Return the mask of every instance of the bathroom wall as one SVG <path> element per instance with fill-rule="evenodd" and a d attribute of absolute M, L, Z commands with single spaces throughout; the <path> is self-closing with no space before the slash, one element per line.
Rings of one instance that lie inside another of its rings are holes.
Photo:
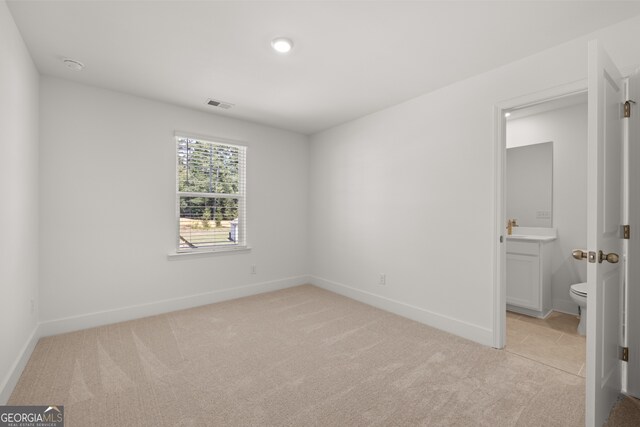
<path fill-rule="evenodd" d="M 552 256 L 552 301 L 554 309 L 571 313 L 577 313 L 577 307 L 569 298 L 569 288 L 571 284 L 586 281 L 586 263 L 577 261 L 570 255 L 573 249 L 586 247 L 587 215 L 586 209 L 587 203 L 587 104 L 581 104 L 507 121 L 507 147 L 529 145 L 553 140 L 553 225 L 558 231 L 558 239 L 551 244 Z"/>
<path fill-rule="evenodd" d="M 311 139 L 310 236 L 313 283 L 488 345 L 493 343 L 495 305 L 496 247 L 501 230 L 496 229 L 496 164 L 494 106 L 501 102 L 587 79 L 587 42 L 598 37 L 620 68 L 635 68 L 640 62 L 640 44 L 627 42 L 640 38 L 640 18 L 635 18 L 532 56 L 314 135 Z M 567 286 L 572 280 L 572 266 L 568 263 L 556 272 L 556 281 L 564 274 Z M 570 202 L 572 195 L 557 194 L 558 199 Z M 565 290 L 557 288 L 554 294 L 561 295 Z M 380 274 L 385 274 L 385 282 L 381 285 Z"/>
<path fill-rule="evenodd" d="M 0 0 L 0 199 L 0 326 L 0 405 L 5 404 L 35 343 L 38 304 L 38 74 L 5 2 Z"/>

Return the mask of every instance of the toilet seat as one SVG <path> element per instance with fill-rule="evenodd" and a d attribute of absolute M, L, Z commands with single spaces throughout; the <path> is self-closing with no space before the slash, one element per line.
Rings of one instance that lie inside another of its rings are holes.
<path fill-rule="evenodd" d="M 579 296 L 587 297 L 587 282 L 582 282 L 584 283 L 580 283 L 571 285 L 570 290 L 573 293 Z"/>

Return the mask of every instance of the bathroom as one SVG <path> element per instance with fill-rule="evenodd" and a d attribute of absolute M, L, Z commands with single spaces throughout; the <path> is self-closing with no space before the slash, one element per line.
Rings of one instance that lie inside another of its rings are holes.
<path fill-rule="evenodd" d="M 511 110 L 506 120 L 506 140 L 507 154 L 505 188 L 507 218 L 514 221 L 511 236 L 507 236 L 507 350 L 584 377 L 585 349 L 585 338 L 578 330 L 579 305 L 570 295 L 571 286 L 586 281 L 586 263 L 572 258 L 573 249 L 586 247 L 587 229 L 587 94 L 581 93 L 530 106 Z M 532 298 L 540 302 L 537 307 L 526 301 Z M 531 294 L 536 285 L 541 287 Z M 538 237 L 525 238 L 533 234 Z"/>

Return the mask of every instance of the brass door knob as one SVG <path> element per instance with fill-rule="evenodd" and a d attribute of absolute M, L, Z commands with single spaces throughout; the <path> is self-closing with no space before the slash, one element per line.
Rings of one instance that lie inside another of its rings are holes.
<path fill-rule="evenodd" d="M 589 252 L 577 249 L 572 251 L 572 255 L 575 259 L 580 260 L 585 259 L 588 257 L 588 253 Z"/>
<path fill-rule="evenodd" d="M 601 263 L 606 260 L 607 262 L 612 263 L 618 263 L 619 261 L 619 255 L 615 253 L 604 254 L 602 250 L 601 249 L 599 252 L 599 263 Z"/>

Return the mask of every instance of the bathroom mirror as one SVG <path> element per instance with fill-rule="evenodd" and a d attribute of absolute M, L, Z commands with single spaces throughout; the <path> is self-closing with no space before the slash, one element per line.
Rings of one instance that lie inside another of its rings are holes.
<path fill-rule="evenodd" d="M 530 227 L 552 227 L 553 173 L 553 142 L 546 142 L 537 144 L 507 148 L 506 177 L 506 211 L 508 219 L 516 219 L 519 226 Z"/>

